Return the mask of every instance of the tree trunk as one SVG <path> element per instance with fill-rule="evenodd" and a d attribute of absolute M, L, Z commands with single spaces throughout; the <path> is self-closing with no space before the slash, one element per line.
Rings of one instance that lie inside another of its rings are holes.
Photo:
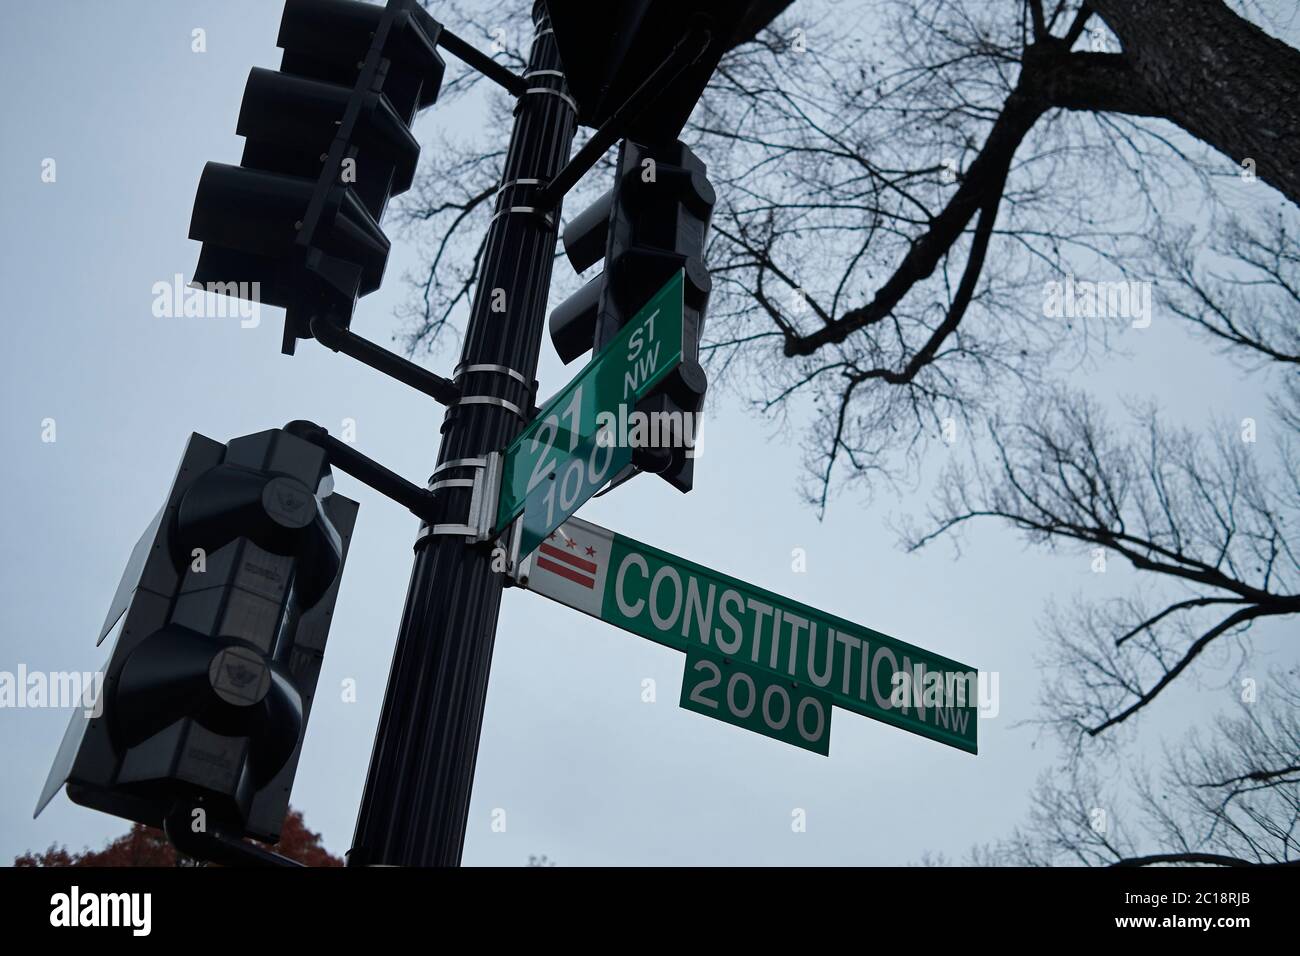
<path fill-rule="evenodd" d="M 1167 119 L 1239 163 L 1253 159 L 1257 175 L 1300 206 L 1300 53 L 1234 13 L 1220 0 L 1092 0 L 1090 6 L 1119 38 L 1135 72 Z"/>

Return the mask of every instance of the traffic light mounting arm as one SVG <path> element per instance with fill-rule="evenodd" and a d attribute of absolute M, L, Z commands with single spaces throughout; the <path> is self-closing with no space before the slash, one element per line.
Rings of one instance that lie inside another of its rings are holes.
<path fill-rule="evenodd" d="M 641 113 L 653 105 L 655 99 L 672 81 L 705 53 L 711 40 L 710 30 L 697 22 L 634 92 L 606 120 L 572 159 L 536 194 L 534 205 L 541 210 L 553 210 L 564 196 L 625 132 Z"/>
<path fill-rule="evenodd" d="M 461 390 L 455 382 L 431 372 L 412 362 L 358 335 L 342 325 L 323 316 L 315 316 L 308 325 L 314 338 L 329 349 L 349 356 L 428 395 L 447 407 L 453 405 L 461 398 Z"/>
<path fill-rule="evenodd" d="M 164 820 L 164 833 L 177 850 L 189 857 L 223 866 L 288 867 L 305 867 L 300 862 L 216 829 L 199 831 L 194 829 L 191 808 L 182 802 Z"/>
<path fill-rule="evenodd" d="M 329 434 L 324 427 L 310 421 L 296 420 L 284 425 L 285 431 L 319 447 L 324 451 L 329 464 L 352 476 L 387 497 L 405 507 L 422 520 L 430 520 L 434 494 L 408 481 L 352 447 Z"/>
<path fill-rule="evenodd" d="M 527 81 L 470 44 L 441 26 L 437 44 L 463 62 L 502 87 L 516 97 L 522 96 L 528 88 Z"/>
<path fill-rule="evenodd" d="M 460 462 L 458 467 L 474 467 L 474 477 L 437 480 L 437 470 L 427 489 L 413 484 L 347 444 L 331 436 L 325 428 L 311 421 L 295 420 L 285 425 L 283 430 L 320 448 L 329 464 L 350 475 L 392 500 L 404 506 L 423 521 L 429 533 L 462 536 L 480 543 L 492 539 L 493 524 L 500 492 L 501 458 L 498 453 L 490 453 L 485 458 Z M 471 488 L 471 499 L 464 523 L 439 523 L 437 519 L 444 516 L 435 507 L 440 489 Z"/>

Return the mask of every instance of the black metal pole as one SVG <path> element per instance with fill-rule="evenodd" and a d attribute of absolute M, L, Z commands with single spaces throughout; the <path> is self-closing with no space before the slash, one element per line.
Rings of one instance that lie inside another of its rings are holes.
<path fill-rule="evenodd" d="M 492 554 L 453 530 L 467 522 L 470 489 L 443 485 L 436 497 L 436 520 L 421 528 L 408 594 L 349 861 L 350 865 L 459 865 L 462 851 L 504 576 L 492 571 Z M 567 161 L 576 129 L 576 109 L 568 95 L 548 17 L 539 1 L 533 11 L 535 34 L 526 75 L 528 89 L 519 97 L 503 178 L 481 265 L 457 379 L 462 395 L 445 416 L 435 482 L 473 477 L 473 462 L 502 449 L 521 430 L 532 403 L 557 236 L 558 210 L 537 211 L 534 195 Z"/>

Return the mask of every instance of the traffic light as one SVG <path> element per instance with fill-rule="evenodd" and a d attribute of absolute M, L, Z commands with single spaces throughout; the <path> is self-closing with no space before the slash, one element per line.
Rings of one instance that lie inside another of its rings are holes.
<path fill-rule="evenodd" d="M 656 92 L 653 107 L 631 118 L 625 134 L 638 142 L 662 142 L 677 137 L 724 53 L 739 42 L 752 37 L 787 5 L 741 0 L 694 0 L 689 5 L 676 0 L 622 0 L 616 3 L 592 3 L 588 0 L 546 0 L 570 93 L 577 104 L 581 124 L 597 128 L 613 114 L 692 30 L 700 31 L 706 42 L 689 63 Z"/>
<path fill-rule="evenodd" d="M 614 187 L 570 222 L 562 233 L 565 250 L 576 270 L 583 271 L 604 258 L 604 271 L 554 310 L 550 318 L 550 337 L 565 364 L 590 350 L 598 353 L 677 270 L 684 271 L 684 358 L 681 366 L 638 404 L 637 411 L 679 422 L 689 413 L 695 435 L 708 381 L 699 361 L 699 344 L 712 283 L 702 255 L 716 194 L 707 180 L 705 164 L 679 141 L 651 147 L 625 139 L 620 150 Z M 655 472 L 684 493 L 692 488 L 694 459 L 680 440 L 671 448 L 642 447 L 633 449 L 633 465 L 641 470 Z"/>
<path fill-rule="evenodd" d="M 189 236 L 203 243 L 194 282 L 212 291 L 284 307 L 287 311 L 282 351 L 292 355 L 297 338 L 311 338 L 310 320 L 320 314 L 343 326 L 349 326 L 357 298 L 379 288 L 391 244 L 378 225 L 389 198 L 411 188 L 420 149 L 409 128 L 418 110 L 436 102 L 445 66 L 436 49 L 441 28 L 415 0 L 390 0 L 384 7 L 355 0 L 286 0 L 277 45 L 284 50 L 280 71 L 253 68 L 246 86 L 236 132 L 247 139 L 240 166 L 207 163 L 197 190 Z"/>
<path fill-rule="evenodd" d="M 98 640 L 112 639 L 97 702 L 73 716 L 37 808 L 38 813 L 66 782 L 70 799 L 89 807 L 157 827 L 178 810 L 187 817 L 201 807 L 204 830 L 276 842 L 287 808 L 358 504 L 332 492 L 332 477 L 322 449 L 283 430 L 271 430 L 239 438 L 224 445 L 196 434 L 191 437 L 164 506 L 136 545 Z"/>

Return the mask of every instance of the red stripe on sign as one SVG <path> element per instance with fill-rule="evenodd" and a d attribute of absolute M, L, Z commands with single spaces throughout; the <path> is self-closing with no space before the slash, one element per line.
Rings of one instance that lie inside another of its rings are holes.
<path fill-rule="evenodd" d="M 549 561 L 544 558 L 539 558 L 537 562 L 538 567 L 568 579 L 590 589 L 594 589 L 595 582 L 594 578 L 590 578 L 566 566 Z"/>
<path fill-rule="evenodd" d="M 596 563 L 584 559 L 574 554 L 542 542 L 539 549 L 542 553 L 594 574 L 599 567 Z"/>

